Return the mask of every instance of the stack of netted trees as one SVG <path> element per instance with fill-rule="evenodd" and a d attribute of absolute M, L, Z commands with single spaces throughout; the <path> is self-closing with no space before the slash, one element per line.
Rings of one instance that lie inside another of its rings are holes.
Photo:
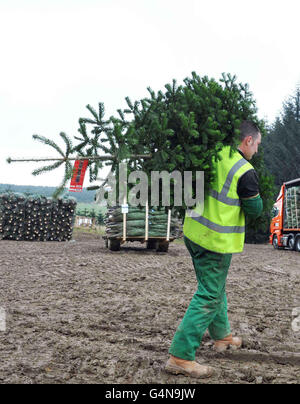
<path fill-rule="evenodd" d="M 66 241 L 72 238 L 73 227 L 75 216 L 76 200 L 72 198 L 66 199 L 61 198 L 57 199 L 48 198 L 41 196 L 25 196 L 21 194 L 11 193 L 0 194 L 0 239 L 39 241 Z"/>
<path fill-rule="evenodd" d="M 176 217 L 172 216 L 170 219 L 170 225 L 168 230 L 168 213 L 165 212 L 165 209 L 153 207 L 149 208 L 147 216 L 146 207 L 137 207 L 129 206 L 126 216 L 126 233 L 124 236 L 124 218 L 121 207 L 117 206 L 118 207 L 112 207 L 108 209 L 105 220 L 106 230 L 106 236 L 118 238 L 126 236 L 126 237 L 145 237 L 146 233 L 149 238 L 154 237 L 167 237 L 168 234 L 170 238 L 178 238 L 181 234 L 181 221 Z"/>
<path fill-rule="evenodd" d="M 293 186 L 295 187 L 287 188 L 286 191 L 286 210 L 284 227 L 289 228 L 300 228 L 300 186 Z"/>

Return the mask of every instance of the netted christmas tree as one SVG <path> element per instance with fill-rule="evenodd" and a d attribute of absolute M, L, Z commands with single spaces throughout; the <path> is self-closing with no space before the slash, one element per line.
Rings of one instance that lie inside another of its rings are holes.
<path fill-rule="evenodd" d="M 129 210 L 126 216 L 126 237 L 145 237 L 146 215 L 146 211 L 145 207 L 137 207 L 129 206 Z M 149 238 L 152 238 L 166 236 L 168 229 L 168 214 L 161 210 L 152 207 L 150 208 L 147 216 L 148 226 L 147 230 Z M 124 218 L 120 207 L 113 207 L 108 209 L 105 221 L 106 227 L 106 233 L 107 237 L 113 237 L 120 238 L 124 236 L 123 229 L 123 220 Z M 180 223 L 176 217 L 172 217 L 170 221 L 170 238 L 178 238 L 180 235 Z"/>

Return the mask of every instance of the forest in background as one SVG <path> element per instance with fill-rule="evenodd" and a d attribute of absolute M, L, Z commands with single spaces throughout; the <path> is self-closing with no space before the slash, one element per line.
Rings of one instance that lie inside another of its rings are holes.
<path fill-rule="evenodd" d="M 15 192 L 19 193 L 39 195 L 47 197 L 51 197 L 55 191 L 57 187 L 39 186 L 24 185 L 6 184 L 0 184 L 0 193 L 7 192 Z M 72 197 L 76 199 L 78 203 L 93 203 L 94 201 L 95 191 L 89 191 L 84 188 L 82 192 L 70 192 L 66 189 L 63 195 L 66 195 L 68 197 Z"/>
<path fill-rule="evenodd" d="M 279 192 L 280 187 L 283 183 L 300 177 L 300 87 L 298 86 L 293 95 L 288 98 L 283 104 L 281 115 L 276 118 L 276 121 L 267 128 L 267 136 L 264 137 L 262 141 L 262 149 L 263 149 L 265 165 L 274 178 L 276 192 Z"/>

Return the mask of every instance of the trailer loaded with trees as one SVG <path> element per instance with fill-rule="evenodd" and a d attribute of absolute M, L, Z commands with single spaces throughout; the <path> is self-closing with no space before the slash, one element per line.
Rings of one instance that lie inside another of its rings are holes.
<path fill-rule="evenodd" d="M 171 214 L 171 209 L 166 213 L 164 209 L 160 209 L 156 207 L 139 207 L 129 206 L 125 208 L 121 206 L 118 206 L 109 208 L 105 219 L 106 231 L 104 238 L 106 241 L 106 247 L 113 251 L 119 251 L 122 243 L 138 241 L 146 244 L 147 249 L 154 249 L 158 252 L 168 252 L 169 243 L 180 237 L 182 233 L 182 227 L 181 220 L 176 216 Z"/>

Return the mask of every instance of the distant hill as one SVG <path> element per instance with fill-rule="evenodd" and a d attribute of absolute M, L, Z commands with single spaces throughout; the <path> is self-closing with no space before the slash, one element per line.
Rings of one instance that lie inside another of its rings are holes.
<path fill-rule="evenodd" d="M 51 197 L 57 187 L 32 186 L 26 185 L 0 184 L 0 193 L 7 192 L 14 192 L 28 194 L 32 194 L 44 196 Z M 82 192 L 70 192 L 66 189 L 65 193 L 63 195 L 76 198 L 78 203 L 90 203 L 94 202 L 95 191 L 88 191 L 84 188 Z"/>

